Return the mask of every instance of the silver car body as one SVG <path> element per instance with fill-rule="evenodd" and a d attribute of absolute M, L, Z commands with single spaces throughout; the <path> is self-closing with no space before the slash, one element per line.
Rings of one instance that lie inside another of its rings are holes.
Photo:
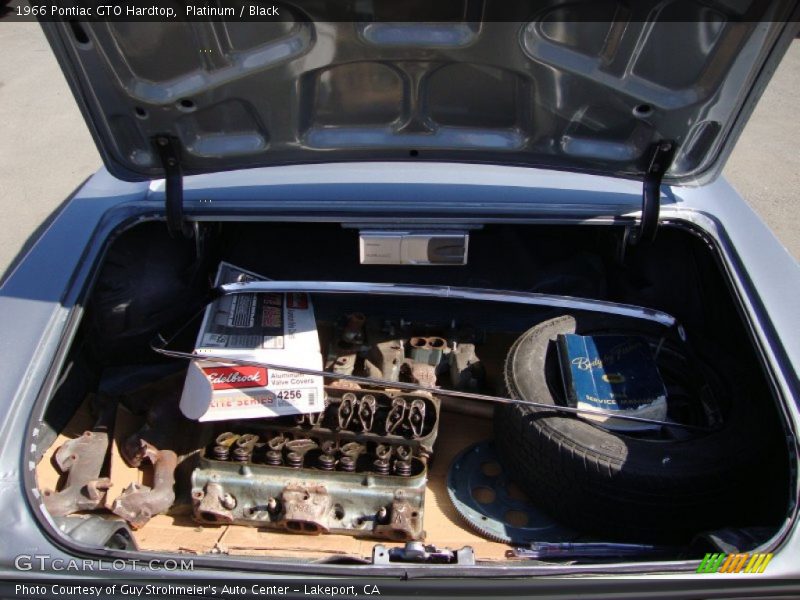
<path fill-rule="evenodd" d="M 703 232 L 711 240 L 744 314 L 785 418 L 790 445 L 798 456 L 797 432 L 800 427 L 800 309 L 800 267 L 719 172 L 771 72 L 797 30 L 796 23 L 756 24 L 742 62 L 730 62 L 732 79 L 716 81 L 723 93 L 697 97 L 674 90 L 657 103 L 657 92 L 631 76 L 612 83 L 568 51 L 526 47 L 563 63 L 553 78 L 563 84 L 548 91 L 558 100 L 582 81 L 587 87 L 564 108 L 568 122 L 586 127 L 579 110 L 585 91 L 607 90 L 598 96 L 615 119 L 631 111 L 617 102 L 622 97 L 651 98 L 661 112 L 645 128 L 646 135 L 624 132 L 628 145 L 604 138 L 575 145 L 571 128 L 558 129 L 544 146 L 526 141 L 516 149 L 491 146 L 513 138 L 479 136 L 480 128 L 466 129 L 461 148 L 450 138 L 403 137 L 366 131 L 372 144 L 355 144 L 338 150 L 324 145 L 366 132 L 322 127 L 296 142 L 296 129 L 261 146 L 255 137 L 206 138 L 178 125 L 174 132 L 187 144 L 182 208 L 188 222 L 233 220 L 322 221 L 350 224 L 522 223 L 595 225 L 636 224 L 642 209 L 643 152 L 658 133 L 683 141 L 692 124 L 717 114 L 721 126 L 705 143 L 703 156 L 678 156 L 661 189 L 661 221 Z M 15 558 L 24 553 L 68 561 L 79 552 L 54 531 L 34 479 L 33 437 L 80 319 L 103 252 L 116 233 L 141 221 L 165 218 L 165 182 L 147 137 L 187 115 L 180 105 L 181 93 L 167 84 L 149 88 L 144 78 L 129 78 L 116 87 L 103 80 L 95 61 L 97 47 L 66 47 L 67 24 L 44 25 L 107 164 L 75 192 L 9 274 L 0 288 L 0 351 L 4 364 L 0 389 L 0 530 L 11 543 L 0 545 L 0 577 L 20 576 Z M 687 589 L 698 582 L 696 560 L 629 564 L 519 567 L 513 575 L 563 575 L 580 573 L 599 579 L 624 573 L 683 580 Z M 312 567 L 317 575 L 438 576 L 511 575 L 503 566 L 479 566 L 466 571 L 444 566 L 318 565 Z M 800 531 L 796 488 L 788 517 L 774 543 L 775 556 L 759 582 L 800 577 Z M 262 567 L 257 559 L 198 555 L 193 572 L 172 572 L 173 577 L 245 577 Z M 317 30 L 318 47 L 305 58 L 308 67 L 337 63 L 332 44 L 343 24 Z M 160 117 L 127 138 L 128 125 L 112 125 L 121 106 L 127 121 L 142 100 L 155 107 Z M 357 48 L 365 36 L 376 35 L 391 49 L 399 32 L 390 28 L 360 29 L 343 38 Z M 438 53 L 470 55 L 472 30 L 446 29 L 466 36 Z M 410 160 L 405 139 L 428 140 L 425 160 Z M 246 89 L 238 96 L 232 83 L 231 103 L 255 99 L 259 88 Z M 200 93 L 226 81 L 182 80 Z M 429 43 L 441 30 L 416 28 L 419 44 Z M 141 565 L 128 564 L 114 576 L 144 575 Z M 302 577 L 307 565 L 285 565 L 280 571 Z M 86 560 L 95 565 L 111 551 L 100 549 Z M 559 104 L 554 103 L 548 124 L 559 125 Z M 600 160 L 597 153 L 619 151 L 617 160 Z M 64 576 L 52 570 L 35 573 L 40 578 Z M 127 66 L 109 59 L 117 75 Z M 737 575 L 715 575 L 720 585 Z M 670 74 L 677 86 L 681 77 L 678 68 Z M 147 560 L 176 557 L 150 553 Z M 251 54 L 250 59 L 269 60 L 270 55 Z M 244 71 L 228 72 L 233 83 Z M 99 575 L 99 569 L 69 575 Z M 781 4 L 784 17 L 794 4 Z M 292 44 L 275 50 L 291 54 Z M 293 30 L 302 43 L 304 28 Z M 493 584 L 461 581 L 472 587 Z M 292 71 L 281 61 L 281 73 Z"/>
<path fill-rule="evenodd" d="M 409 221 L 426 222 L 425 212 L 448 216 L 449 222 L 606 223 L 637 214 L 641 187 L 635 181 L 526 168 L 453 164 L 350 163 L 345 170 L 341 165 L 290 166 L 187 178 L 186 207 L 191 219 L 330 220 L 355 223 L 397 220 L 399 202 Z M 20 434 L 41 419 L 44 401 L 53 385 L 57 366 L 79 321 L 85 292 L 108 237 L 121 226 L 163 216 L 163 183 L 121 183 L 102 169 L 78 191 L 4 283 L 0 297 L 0 328 L 7 376 L 0 381 L 3 414 L 1 459 L 4 471 L 0 486 L 3 531 L 17 543 L 0 548 L 0 564 L 5 575 L 15 574 L 15 557 L 22 552 L 69 560 L 71 553 L 43 532 L 40 520 L 47 520 L 33 476 L 35 465 L 27 459 L 31 443 Z M 770 377 L 783 401 L 781 408 L 792 430 L 791 445 L 796 448 L 796 432 L 800 426 L 798 375 L 800 371 L 800 339 L 792 333 L 800 330 L 800 315 L 795 300 L 800 292 L 800 267 L 724 178 L 703 187 L 665 187 L 662 220 L 699 227 L 716 242 L 723 263 L 750 322 L 754 339 L 770 368 Z M 800 535 L 795 506 L 780 535 L 780 544 L 764 578 L 796 577 Z M 215 568 L 224 568 L 228 578 L 258 568 L 258 561 L 227 557 L 195 559 L 195 570 L 183 576 L 215 576 Z M 629 571 L 687 578 L 687 584 L 698 581 L 691 561 L 616 567 Z M 597 572 L 594 566 L 539 568 L 539 574 Z M 358 573 L 389 575 L 405 572 L 408 567 L 359 567 Z M 316 572 L 343 575 L 349 567 L 318 565 Z M 458 189 L 460 201 L 456 204 L 441 191 L 450 188 Z M 457 573 L 444 567 L 427 566 L 438 576 Z M 381 199 L 380 188 L 394 189 L 392 200 Z M 498 574 L 491 568 L 477 568 L 472 574 Z M 150 554 L 149 559 L 170 557 Z"/>

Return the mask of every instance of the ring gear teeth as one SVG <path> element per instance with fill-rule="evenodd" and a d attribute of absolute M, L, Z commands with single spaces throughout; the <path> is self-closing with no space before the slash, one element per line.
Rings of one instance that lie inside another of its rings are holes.
<path fill-rule="evenodd" d="M 500 543 L 509 544 L 513 543 L 511 538 L 507 536 L 501 536 L 497 535 L 492 531 L 485 529 L 478 523 L 474 521 L 468 516 L 456 505 L 456 511 L 464 524 L 481 536 L 490 541 Z M 453 500 L 452 492 L 450 493 L 451 502 Z"/>

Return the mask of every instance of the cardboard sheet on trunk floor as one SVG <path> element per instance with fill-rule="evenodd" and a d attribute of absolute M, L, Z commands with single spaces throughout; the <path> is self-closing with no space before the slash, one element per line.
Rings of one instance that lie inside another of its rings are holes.
<path fill-rule="evenodd" d="M 387 546 L 402 545 L 380 540 L 360 539 L 344 535 L 308 536 L 277 532 L 239 525 L 200 526 L 192 520 L 189 506 L 175 506 L 169 515 L 158 515 L 133 534 L 141 550 L 200 554 L 209 552 L 234 554 L 317 559 L 340 555 L 371 557 L 373 547 L 377 542 Z M 457 453 L 467 446 L 491 437 L 491 420 L 443 411 L 425 498 L 424 527 L 427 533 L 426 542 L 441 548 L 457 549 L 467 545 L 473 547 L 478 560 L 502 560 L 509 549 L 507 545 L 488 541 L 466 528 L 451 503 L 446 488 L 446 477 L 450 464 Z M 109 476 L 113 484 L 108 494 L 107 507 L 130 482 L 149 483 L 149 466 L 142 470 L 129 467 L 119 455 L 119 444 L 143 422 L 121 408 L 117 415 L 109 467 Z M 53 453 L 68 439 L 76 437 L 92 427 L 93 421 L 85 405 L 76 414 L 62 433 L 44 455 L 37 468 L 37 481 L 40 489 L 56 489 L 61 476 L 52 461 Z"/>

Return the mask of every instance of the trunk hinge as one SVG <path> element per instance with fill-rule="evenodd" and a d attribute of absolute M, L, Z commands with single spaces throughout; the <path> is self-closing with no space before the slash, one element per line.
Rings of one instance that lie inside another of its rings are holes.
<path fill-rule="evenodd" d="M 192 229 L 185 219 L 183 211 L 183 176 L 180 161 L 180 144 L 177 138 L 166 134 L 154 136 L 153 142 L 162 164 L 165 176 L 165 202 L 167 226 L 172 237 L 183 236 L 187 238 L 192 238 Z"/>
<path fill-rule="evenodd" d="M 674 141 L 663 140 L 652 145 L 649 153 L 648 166 L 643 182 L 641 222 L 638 228 L 629 233 L 628 241 L 631 246 L 649 244 L 654 240 L 658 228 L 660 208 L 660 189 L 663 176 L 670 166 L 676 150 L 676 145 Z"/>

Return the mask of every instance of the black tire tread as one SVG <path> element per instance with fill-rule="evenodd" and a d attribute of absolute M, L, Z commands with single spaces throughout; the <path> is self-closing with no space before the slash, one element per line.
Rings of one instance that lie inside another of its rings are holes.
<path fill-rule="evenodd" d="M 735 421 L 720 432 L 692 442 L 652 442 L 666 452 L 681 454 L 680 468 L 661 468 L 656 460 L 658 454 L 642 440 L 633 440 L 570 417 L 556 416 L 544 409 L 521 405 L 499 406 L 494 420 L 497 448 L 506 469 L 531 499 L 566 525 L 621 540 L 671 541 L 684 538 L 700 530 L 728 524 L 735 509 L 740 510 L 748 479 L 758 461 L 758 422 L 745 399 L 739 395 Z M 513 367 L 513 358 L 534 330 L 530 330 L 516 341 L 509 353 L 505 371 L 505 382 L 509 397 L 553 404 L 552 397 L 526 398 Z M 616 458 L 598 448 L 606 439 L 615 439 L 627 446 L 626 458 Z M 752 429 L 747 431 L 742 427 L 747 419 Z M 691 460 L 691 453 L 697 453 L 696 460 Z"/>

